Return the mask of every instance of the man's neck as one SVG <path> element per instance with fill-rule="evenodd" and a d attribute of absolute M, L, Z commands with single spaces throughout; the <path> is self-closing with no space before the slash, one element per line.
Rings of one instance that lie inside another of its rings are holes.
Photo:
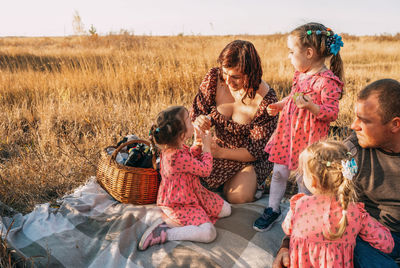
<path fill-rule="evenodd" d="M 400 153 L 400 138 L 396 138 L 398 139 L 394 139 L 389 143 L 388 144 L 381 147 L 379 148 L 386 152 L 391 153 Z"/>

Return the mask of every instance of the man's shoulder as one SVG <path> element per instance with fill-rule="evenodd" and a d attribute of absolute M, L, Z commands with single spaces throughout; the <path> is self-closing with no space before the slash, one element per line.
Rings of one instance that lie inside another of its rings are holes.
<path fill-rule="evenodd" d="M 361 148 L 358 142 L 358 139 L 356 133 L 353 131 L 343 142 L 343 143 L 348 149 L 350 153 L 354 156 L 358 153 Z"/>

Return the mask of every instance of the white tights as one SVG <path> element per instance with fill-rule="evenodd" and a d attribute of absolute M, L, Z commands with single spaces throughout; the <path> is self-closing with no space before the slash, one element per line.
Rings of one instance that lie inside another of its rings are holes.
<path fill-rule="evenodd" d="M 175 227 L 167 230 L 167 240 L 185 240 L 197 242 L 210 243 L 215 239 L 217 234 L 216 229 L 212 223 L 208 222 L 200 225 L 199 226 L 191 225 L 180 227 Z M 231 213 L 231 208 L 230 204 L 225 201 L 218 217 L 220 218 L 229 216 Z"/>
<path fill-rule="evenodd" d="M 269 206 L 276 212 L 280 212 L 280 203 L 285 193 L 286 189 L 287 182 L 290 175 L 290 171 L 288 168 L 288 166 L 274 163 L 273 172 L 270 189 L 269 202 Z M 303 179 L 301 175 L 298 175 L 296 178 L 299 193 L 304 193 L 308 195 L 311 194 L 305 186 L 303 182 Z"/>
<path fill-rule="evenodd" d="M 275 213 L 280 211 L 280 203 L 283 197 L 286 190 L 286 187 L 287 183 L 290 173 L 288 166 L 274 163 L 273 171 L 273 175 L 272 175 L 270 188 L 269 203 L 269 207 L 271 207 Z"/>

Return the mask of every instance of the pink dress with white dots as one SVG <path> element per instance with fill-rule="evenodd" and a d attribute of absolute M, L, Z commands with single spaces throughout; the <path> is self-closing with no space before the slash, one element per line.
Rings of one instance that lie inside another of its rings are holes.
<path fill-rule="evenodd" d="M 222 209 L 224 202 L 222 198 L 217 194 L 210 191 L 201 185 L 199 177 L 206 177 L 211 173 L 212 167 L 212 157 L 210 152 L 202 153 L 201 147 L 190 147 L 183 145 L 183 149 L 171 149 L 163 150 L 161 154 L 160 171 L 162 179 L 159 188 L 157 200 L 157 204 L 168 217 L 175 222 L 183 226 L 190 225 L 199 225 L 208 222 L 215 223 Z"/>
<path fill-rule="evenodd" d="M 279 164 L 288 166 L 291 171 L 297 169 L 299 155 L 308 145 L 320 140 L 328 135 L 330 122 L 335 121 L 338 115 L 339 109 L 339 100 L 342 94 L 343 82 L 329 70 L 328 70 L 311 75 L 308 75 L 297 71 L 294 76 L 291 93 L 285 99 L 286 101 L 281 113 L 276 130 L 266 146 L 265 150 L 269 155 L 269 161 Z M 296 106 L 293 99 L 294 93 L 302 93 L 310 97 L 313 103 L 319 105 L 320 109 L 318 116 L 316 116 L 307 109 L 301 109 Z"/>
<path fill-rule="evenodd" d="M 356 238 L 358 234 L 365 241 L 369 242 L 373 247 L 386 253 L 390 253 L 394 246 L 394 241 L 389 230 L 369 215 L 364 208 L 364 203 L 350 203 L 347 212 L 348 224 L 342 237 L 335 240 L 330 240 L 324 237 L 323 233 L 327 233 L 328 231 L 335 232 L 342 215 L 342 209 L 335 197 L 323 195 L 313 196 L 309 196 L 302 194 L 297 194 L 292 197 L 290 201 L 290 209 L 282 225 L 284 232 L 290 236 L 290 244 L 289 248 L 290 256 L 290 267 L 353 267 L 353 251 L 356 244 Z"/>

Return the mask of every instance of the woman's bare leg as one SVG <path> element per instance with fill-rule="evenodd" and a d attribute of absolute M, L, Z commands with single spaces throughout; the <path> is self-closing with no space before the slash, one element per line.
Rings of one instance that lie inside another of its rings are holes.
<path fill-rule="evenodd" d="M 254 196 L 257 188 L 257 178 L 256 173 L 254 167 L 250 165 L 246 167 L 240 171 L 231 179 L 226 182 L 224 186 L 224 194 L 226 198 L 229 203 L 237 204 L 251 202 L 254 200 Z"/>

